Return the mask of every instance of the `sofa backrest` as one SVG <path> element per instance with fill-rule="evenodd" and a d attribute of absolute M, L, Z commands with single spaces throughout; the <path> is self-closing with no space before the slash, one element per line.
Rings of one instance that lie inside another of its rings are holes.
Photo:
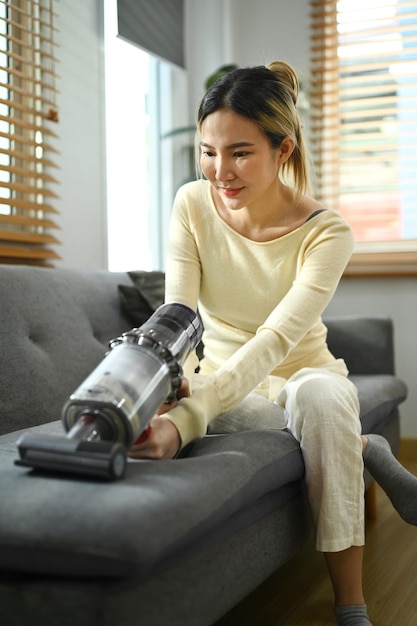
<path fill-rule="evenodd" d="M 327 342 L 330 350 L 335 357 L 340 357 L 344 359 L 351 375 L 372 375 L 383 374 L 389 375 L 395 373 L 394 352 L 394 342 L 393 323 L 390 318 L 382 316 L 370 316 L 350 315 L 348 316 L 328 317 L 323 320 L 328 330 Z"/>
<path fill-rule="evenodd" d="M 119 285 L 126 285 L 133 294 L 131 277 L 126 273 L 114 273 L 103 270 L 46 269 L 20 266 L 0 266 L 0 434 L 6 433 L 60 419 L 62 407 L 68 398 L 105 355 L 110 340 L 140 323 L 132 318 L 133 313 L 126 304 L 126 288 L 119 293 Z M 391 320 L 386 318 L 347 316 L 324 319 L 328 332 L 328 345 L 334 355 L 345 359 L 351 374 L 394 374 L 393 328 Z M 124 296 L 123 305 L 129 317 L 125 316 L 120 307 Z M 133 299 L 134 311 L 137 304 Z"/>
<path fill-rule="evenodd" d="M 62 407 L 66 400 L 105 355 L 109 340 L 130 329 L 132 324 L 121 312 L 118 285 L 131 283 L 127 274 L 102 271 L 90 271 L 13 266 L 1 266 L 0 271 L 0 434 L 60 419 Z"/>

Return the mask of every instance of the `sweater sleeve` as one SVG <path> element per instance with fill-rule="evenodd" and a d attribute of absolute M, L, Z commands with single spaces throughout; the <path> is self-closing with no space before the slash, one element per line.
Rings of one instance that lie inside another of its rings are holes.
<path fill-rule="evenodd" d="M 353 237 L 350 228 L 338 214 L 324 219 L 324 228 L 311 230 L 307 235 L 299 252 L 297 276 L 289 290 L 258 329 L 255 335 L 243 345 L 213 373 L 199 378 L 190 397 L 181 400 L 175 408 L 165 415 L 178 427 L 183 445 L 194 439 L 204 436 L 209 422 L 220 414 L 233 408 L 274 370 L 317 322 L 333 295 L 353 248 Z M 193 237 L 188 226 L 174 218 L 174 245 L 170 250 L 174 255 L 170 272 L 168 292 L 180 298 L 189 298 L 188 303 L 195 306 L 198 296 L 200 273 L 197 249 L 192 242 Z M 185 278 L 187 285 L 181 283 Z"/>
<path fill-rule="evenodd" d="M 200 289 L 201 269 L 199 256 L 195 239 L 191 229 L 191 222 L 187 218 L 186 205 L 183 201 L 183 188 L 179 189 L 175 199 L 170 224 L 168 244 L 168 259 L 165 285 L 165 302 L 181 302 L 197 312 L 198 298 Z M 195 351 L 187 358 L 183 369 L 185 377 L 189 380 L 192 392 L 192 386 L 193 376 L 199 362 Z"/>
<path fill-rule="evenodd" d="M 166 273 L 165 302 L 181 302 L 196 311 L 199 297 L 201 277 L 201 265 L 192 223 L 188 216 L 187 203 L 184 197 L 185 188 L 180 188 L 175 197 L 170 223 L 168 242 L 168 259 Z"/>

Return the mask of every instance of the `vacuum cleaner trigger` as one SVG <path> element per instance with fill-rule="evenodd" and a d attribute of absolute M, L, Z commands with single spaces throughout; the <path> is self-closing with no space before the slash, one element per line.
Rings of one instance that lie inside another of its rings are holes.
<path fill-rule="evenodd" d="M 151 431 L 151 426 L 147 426 L 146 428 L 134 442 L 134 445 L 140 444 L 144 442 L 149 438 Z"/>

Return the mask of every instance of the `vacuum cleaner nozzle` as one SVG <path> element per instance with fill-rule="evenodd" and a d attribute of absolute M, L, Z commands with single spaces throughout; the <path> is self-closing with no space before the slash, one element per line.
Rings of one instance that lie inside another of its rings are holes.
<path fill-rule="evenodd" d="M 17 465 L 31 467 L 35 469 L 72 473 L 108 480 L 118 479 L 123 476 L 126 464 L 126 450 L 122 444 L 102 441 L 89 442 L 72 440 L 64 437 L 56 437 L 25 434 L 20 437 L 17 443 L 21 459 L 15 461 Z"/>

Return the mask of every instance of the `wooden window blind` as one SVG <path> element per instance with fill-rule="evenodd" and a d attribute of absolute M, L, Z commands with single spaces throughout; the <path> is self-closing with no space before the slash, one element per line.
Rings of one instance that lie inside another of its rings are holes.
<path fill-rule="evenodd" d="M 356 250 L 346 274 L 417 274 L 417 3 L 407 0 L 311 0 L 312 31 L 311 144 L 316 176 L 317 195 L 325 205 L 339 210 L 353 227 L 356 241 Z"/>
<path fill-rule="evenodd" d="M 59 256 L 53 247 L 60 242 L 52 233 L 58 227 L 54 220 L 57 211 L 54 207 L 56 178 L 54 157 L 56 153 L 54 142 L 57 136 L 54 128 L 58 119 L 56 102 L 55 45 L 55 34 L 53 0 L 0 0 L 0 233 L 0 263 L 32 264 L 50 266 Z"/>

